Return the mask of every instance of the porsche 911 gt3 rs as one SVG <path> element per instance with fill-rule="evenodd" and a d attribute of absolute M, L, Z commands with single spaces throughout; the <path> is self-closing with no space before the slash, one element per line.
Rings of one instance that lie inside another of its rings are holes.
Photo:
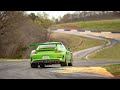
<path fill-rule="evenodd" d="M 45 65 L 58 64 L 60 64 L 62 66 L 72 66 L 72 50 L 71 52 L 70 48 L 68 48 L 66 49 L 64 45 L 62 44 L 64 43 L 58 42 L 45 42 L 47 43 L 32 44 L 29 46 L 37 46 L 37 47 L 36 49 L 31 51 L 30 56 L 30 64 L 32 68 L 38 68 L 38 65 L 40 65 L 40 67 L 45 67 Z"/>

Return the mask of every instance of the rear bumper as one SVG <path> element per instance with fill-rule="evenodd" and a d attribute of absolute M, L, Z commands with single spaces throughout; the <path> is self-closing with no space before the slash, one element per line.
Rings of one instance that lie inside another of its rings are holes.
<path fill-rule="evenodd" d="M 47 64 L 60 64 L 60 60 L 58 59 L 54 60 L 36 60 L 31 63 L 35 63 L 44 64 L 42 63 Z"/>

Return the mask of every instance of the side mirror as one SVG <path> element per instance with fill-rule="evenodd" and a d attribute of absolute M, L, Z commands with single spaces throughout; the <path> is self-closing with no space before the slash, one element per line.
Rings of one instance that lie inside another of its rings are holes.
<path fill-rule="evenodd" d="M 71 48 L 67 48 L 68 51 L 71 51 Z"/>

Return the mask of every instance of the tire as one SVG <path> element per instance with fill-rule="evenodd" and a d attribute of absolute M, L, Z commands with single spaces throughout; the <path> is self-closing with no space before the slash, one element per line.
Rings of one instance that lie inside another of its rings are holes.
<path fill-rule="evenodd" d="M 61 62 L 60 65 L 63 66 L 68 66 L 68 60 L 67 55 L 65 61 L 66 62 Z"/>
<path fill-rule="evenodd" d="M 73 60 L 73 57 L 70 63 L 68 63 L 68 66 L 73 66 L 73 62 L 72 64 Z"/>
<path fill-rule="evenodd" d="M 34 63 L 31 63 L 31 67 L 34 68 L 38 68 L 38 64 Z"/>
<path fill-rule="evenodd" d="M 61 66 L 65 66 L 67 65 L 63 62 L 61 62 L 60 64 Z"/>
<path fill-rule="evenodd" d="M 43 68 L 45 67 L 45 64 L 40 64 L 40 67 Z"/>
<path fill-rule="evenodd" d="M 72 62 L 71 62 L 67 64 L 69 65 L 67 66 L 72 66 Z"/>

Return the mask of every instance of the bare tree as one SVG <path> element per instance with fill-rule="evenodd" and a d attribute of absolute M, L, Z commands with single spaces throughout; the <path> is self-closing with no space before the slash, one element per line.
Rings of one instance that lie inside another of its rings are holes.
<path fill-rule="evenodd" d="M 120 18 L 120 11 L 76 11 L 75 13 L 68 15 L 70 14 L 65 14 L 61 19 L 59 22 L 65 23 L 70 22 L 84 21 L 95 20 L 100 20 L 115 19 Z"/>
<path fill-rule="evenodd" d="M 48 31 L 38 24 L 34 22 L 32 22 L 30 18 L 28 17 L 30 16 L 24 15 L 24 12 L 20 11 L 1 11 L 0 14 L 0 58 L 29 58 L 30 51 L 33 50 L 29 48 L 29 45 L 33 43 L 37 43 L 46 42 L 49 37 L 49 35 Z M 43 19 L 41 20 L 45 23 L 43 24 L 43 23 L 42 23 L 47 29 L 47 27 L 48 23 L 49 20 Z M 47 24 L 47 25 L 45 25 L 44 24 L 46 24 Z M 44 21 L 45 20 L 47 21 Z"/>
<path fill-rule="evenodd" d="M 24 12 L 12 11 L 13 12 L 9 11 L 1 11 L 0 14 L 0 34 L 4 34 L 4 33 L 9 31 L 12 30 L 13 30 L 19 26 L 20 26 L 20 23 L 21 25 L 24 20 L 24 18 L 20 16 L 24 15 L 22 13 Z"/>
<path fill-rule="evenodd" d="M 29 16 L 32 20 L 34 22 L 35 21 L 37 17 L 34 13 L 30 13 Z"/>

